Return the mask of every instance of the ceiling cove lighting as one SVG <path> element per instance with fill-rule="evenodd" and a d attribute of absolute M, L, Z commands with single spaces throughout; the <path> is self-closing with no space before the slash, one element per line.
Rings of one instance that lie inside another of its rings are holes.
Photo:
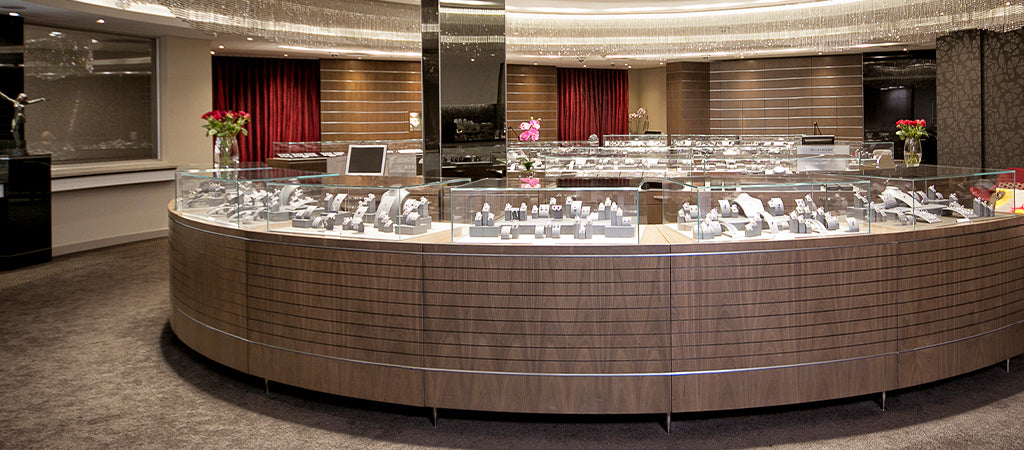
<path fill-rule="evenodd" d="M 999 0 L 786 0 L 740 0 L 716 3 L 633 7 L 619 3 L 614 6 L 518 8 L 511 4 L 505 16 L 508 58 L 527 58 L 544 55 L 561 62 L 609 54 L 636 55 L 723 54 L 764 55 L 795 48 L 808 49 L 809 54 L 839 52 L 865 44 L 894 43 L 902 47 L 932 45 L 937 36 L 963 29 L 1009 31 L 1024 27 L 1024 4 Z M 260 37 L 273 42 L 316 49 L 344 47 L 419 56 L 421 33 L 419 5 L 371 0 L 79 0 L 85 2 L 118 4 L 131 9 L 157 4 L 196 29 L 212 33 Z M 468 5 L 468 9 L 441 7 L 450 14 L 488 26 L 502 13 L 493 10 L 473 9 L 474 0 L 454 0 L 446 5 Z"/>

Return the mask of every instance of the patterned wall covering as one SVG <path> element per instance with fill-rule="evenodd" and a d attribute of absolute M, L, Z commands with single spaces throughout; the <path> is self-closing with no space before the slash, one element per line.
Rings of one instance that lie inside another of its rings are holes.
<path fill-rule="evenodd" d="M 1020 55 L 1024 54 L 1024 30 L 1003 33 L 968 30 L 937 38 L 937 128 L 941 137 L 938 141 L 938 161 L 940 165 L 995 168 L 1024 167 L 1024 117 L 1024 62 Z"/>
<path fill-rule="evenodd" d="M 690 62 L 669 63 L 666 67 L 666 109 L 668 134 L 710 134 L 710 63 Z"/>
<path fill-rule="evenodd" d="M 1024 58 L 1024 31 L 1018 30 L 1006 33 L 985 32 L 983 36 L 984 118 L 985 167 L 997 168 L 1024 167 Z"/>
<path fill-rule="evenodd" d="M 937 68 L 936 73 L 937 145 L 938 165 L 967 167 L 983 167 L 982 109 L 981 34 L 978 30 L 967 30 L 937 38 L 936 57 Z"/>

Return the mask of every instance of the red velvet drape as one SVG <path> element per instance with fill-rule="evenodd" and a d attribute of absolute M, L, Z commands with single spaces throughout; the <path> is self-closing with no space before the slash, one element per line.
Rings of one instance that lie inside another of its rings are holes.
<path fill-rule="evenodd" d="M 591 134 L 595 134 L 600 138 L 607 134 L 628 134 L 628 74 L 626 70 L 604 69 L 583 69 L 559 68 L 557 72 L 558 77 L 558 140 L 586 140 Z"/>
<path fill-rule="evenodd" d="M 320 81 L 319 60 L 303 60 L 227 57 L 212 57 L 213 85 L 213 109 L 245 111 L 252 115 L 248 137 L 239 135 L 240 161 L 263 161 L 272 154 L 272 142 L 320 141 Z"/>

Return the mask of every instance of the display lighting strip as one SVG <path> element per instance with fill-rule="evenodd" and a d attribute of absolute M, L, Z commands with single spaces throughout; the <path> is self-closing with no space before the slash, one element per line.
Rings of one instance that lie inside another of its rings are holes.
<path fill-rule="evenodd" d="M 488 26 L 496 23 L 504 13 L 507 53 L 509 59 L 542 57 L 557 61 L 574 61 L 609 55 L 637 60 L 729 58 L 746 55 L 795 53 L 790 49 L 805 49 L 809 53 L 833 53 L 883 43 L 905 46 L 932 45 L 937 36 L 964 29 L 1008 31 L 1024 27 L 1024 0 L 907 0 L 895 3 L 889 0 L 829 0 L 813 1 L 759 0 L 754 1 L 663 7 L 620 7 L 597 11 L 584 8 L 520 8 L 510 4 L 506 12 L 476 8 L 440 7 L 464 26 Z M 176 17 L 203 31 L 262 37 L 277 43 L 314 48 L 354 47 L 404 54 L 420 51 L 421 37 L 419 6 L 374 0 L 83 0 L 116 2 L 130 9 L 149 2 L 163 5 Z M 446 4 L 470 4 L 471 0 L 457 0 Z"/>

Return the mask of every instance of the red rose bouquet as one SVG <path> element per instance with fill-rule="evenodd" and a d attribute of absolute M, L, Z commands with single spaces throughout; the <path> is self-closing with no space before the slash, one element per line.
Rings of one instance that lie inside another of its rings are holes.
<path fill-rule="evenodd" d="M 200 117 L 208 122 L 201 127 L 207 129 L 206 136 L 210 137 L 214 136 L 219 137 L 233 137 L 239 134 L 247 135 L 247 130 L 243 127 L 251 121 L 251 117 L 249 113 L 242 111 L 237 112 L 229 110 L 225 111 L 221 110 L 216 110 L 204 114 Z"/>
<path fill-rule="evenodd" d="M 896 134 L 901 140 L 912 139 L 922 139 L 928 137 L 928 134 L 925 128 L 926 126 L 926 121 L 922 119 L 916 120 L 900 120 L 896 122 L 896 125 L 898 130 Z"/>

